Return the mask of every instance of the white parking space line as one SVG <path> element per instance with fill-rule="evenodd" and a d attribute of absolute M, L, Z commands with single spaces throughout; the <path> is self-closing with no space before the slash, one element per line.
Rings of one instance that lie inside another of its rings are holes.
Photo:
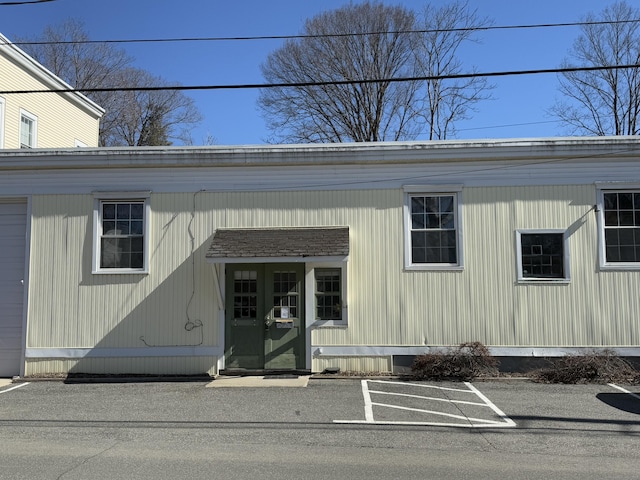
<path fill-rule="evenodd" d="M 444 387 L 424 384 L 375 380 L 361 380 L 364 403 L 365 415 L 365 420 L 334 420 L 334 423 L 400 425 L 435 426 L 448 426 L 472 428 L 485 427 L 515 427 L 515 423 L 472 384 L 465 382 L 466 389 Z M 426 406 L 430 402 L 442 402 L 446 404 L 467 405 L 475 407 L 487 407 L 502 420 L 487 419 L 467 416 L 462 411 L 460 415 L 426 408 L 418 408 L 389 403 L 376 402 L 372 401 L 372 394 L 383 397 L 388 396 L 391 403 L 395 400 L 402 401 L 402 399 L 423 400 Z M 375 420 L 373 406 L 387 409 L 408 412 L 415 412 L 420 415 L 426 414 L 444 418 L 460 420 L 465 423 L 406 421 Z M 383 384 L 392 389 L 395 387 L 399 390 L 407 387 L 445 392 L 454 392 L 458 394 L 472 394 L 481 402 L 443 398 L 404 393 L 400 391 L 390 391 L 371 389 L 375 384 Z"/>
<path fill-rule="evenodd" d="M 625 393 L 635 398 L 640 400 L 640 395 L 638 395 L 625 389 L 625 388 L 619 386 L 611 383 L 608 384 L 608 385 Z"/>
<path fill-rule="evenodd" d="M 25 382 L 14 386 L 10 388 L 2 390 L 0 390 L 0 394 L 9 392 L 10 391 L 20 388 L 29 384 L 29 382 Z"/>
<path fill-rule="evenodd" d="M 501 410 L 483 394 L 469 382 L 464 382 L 478 397 L 484 401 L 486 405 L 494 411 L 498 416 L 502 418 L 506 425 L 511 427 L 516 426 L 515 422 L 511 419 Z"/>

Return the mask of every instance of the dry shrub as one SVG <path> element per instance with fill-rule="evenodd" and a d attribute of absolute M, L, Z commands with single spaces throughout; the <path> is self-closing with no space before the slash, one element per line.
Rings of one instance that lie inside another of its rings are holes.
<path fill-rule="evenodd" d="M 468 342 L 449 348 L 442 352 L 428 353 L 416 356 L 411 367 L 414 378 L 418 380 L 435 380 L 452 379 L 464 381 L 470 380 L 481 375 L 497 373 L 498 360 L 491 355 L 487 347 L 479 342 Z"/>
<path fill-rule="evenodd" d="M 535 381 L 543 383 L 560 383 L 567 384 L 590 383 L 617 383 L 640 384 L 640 372 L 632 367 L 628 362 L 621 358 L 613 350 L 603 349 L 583 355 L 568 355 L 559 359 L 553 360 L 550 367 L 541 369 L 532 373 L 531 378 Z"/>

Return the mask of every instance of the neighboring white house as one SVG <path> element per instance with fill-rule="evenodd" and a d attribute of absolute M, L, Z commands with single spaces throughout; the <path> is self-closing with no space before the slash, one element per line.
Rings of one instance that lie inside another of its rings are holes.
<path fill-rule="evenodd" d="M 69 85 L 49 71 L 2 35 L 0 33 L 0 149 L 39 148 L 98 147 L 99 123 L 104 113 L 103 109 L 83 95 L 77 92 L 55 93 L 9 93 L 15 91 L 46 91 L 71 89 Z"/>
<path fill-rule="evenodd" d="M 37 375 L 55 373 L 215 374 L 221 371 L 278 369 L 320 371 L 329 367 L 361 371 L 391 371 L 415 354 L 468 341 L 481 341 L 502 357 L 557 356 L 606 346 L 626 356 L 640 356 L 640 140 L 634 137 L 571 138 L 225 147 L 22 150 L 0 151 L 0 329 L 13 334 L 0 337 L 0 375 Z"/>

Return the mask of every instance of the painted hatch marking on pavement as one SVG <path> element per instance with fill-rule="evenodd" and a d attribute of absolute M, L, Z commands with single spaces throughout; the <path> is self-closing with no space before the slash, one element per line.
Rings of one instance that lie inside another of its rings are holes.
<path fill-rule="evenodd" d="M 511 419 L 482 393 L 469 382 L 463 382 L 467 389 L 446 387 L 408 382 L 397 382 L 381 380 L 362 380 L 361 384 L 364 402 L 365 420 L 334 420 L 334 423 L 367 424 L 434 426 L 447 426 L 471 428 L 488 427 L 516 427 L 515 422 Z M 386 403 L 372 400 L 372 395 L 382 398 L 389 397 L 388 402 L 404 399 L 422 400 L 426 403 L 433 402 L 441 402 L 448 405 L 465 405 L 489 408 L 500 420 L 471 417 L 464 414 L 454 414 L 432 409 L 408 407 L 392 403 Z M 427 414 L 449 420 L 454 419 L 463 421 L 465 423 L 405 421 L 375 420 L 373 406 L 382 408 Z M 380 384 L 395 387 L 399 390 L 408 386 L 445 394 L 445 399 L 432 396 L 403 393 L 399 391 L 387 391 L 374 389 L 376 384 Z M 447 391 L 466 396 L 471 396 L 467 400 L 449 399 L 446 395 Z"/>
<path fill-rule="evenodd" d="M 0 389 L 0 394 L 9 392 L 18 388 L 20 388 L 29 384 L 29 382 L 25 382 L 6 389 Z"/>

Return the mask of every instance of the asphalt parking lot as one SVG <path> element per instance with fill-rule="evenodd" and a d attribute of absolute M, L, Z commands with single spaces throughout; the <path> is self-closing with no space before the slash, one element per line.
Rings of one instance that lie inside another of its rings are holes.
<path fill-rule="evenodd" d="M 305 388 L 208 388 L 206 383 L 95 383 L 73 384 L 51 381 L 0 386 L 0 478 L 113 478 L 115 467 L 131 478 L 183 478 L 173 468 L 190 457 L 190 478 L 205 478 L 215 462 L 217 472 L 226 465 L 225 478 L 241 478 L 252 473 L 237 468 L 250 457 L 254 461 L 276 469 L 255 478 L 274 478 L 278 468 L 290 469 L 292 479 L 303 473 L 308 478 L 390 478 L 398 473 L 390 468 L 404 468 L 402 478 L 429 478 L 419 475 L 427 466 L 440 472 L 438 478 L 499 478 L 508 473 L 511 478 L 539 478 L 553 471 L 553 478 L 632 478 L 640 469 L 640 388 L 610 385 L 543 385 L 521 380 L 451 383 L 408 382 L 370 379 L 311 379 Z M 344 469 L 327 476 L 323 466 L 330 457 Z M 372 471 L 362 466 L 366 459 L 370 462 L 386 461 Z M 137 476 L 130 476 L 131 468 L 147 468 Z M 317 460 L 317 471 L 310 467 Z"/>
<path fill-rule="evenodd" d="M 92 382 L 67 384 L 61 381 L 39 381 L 0 385 L 0 423 L 15 422 L 69 420 L 95 422 L 106 421 L 151 422 L 264 422 L 386 424 L 443 427 L 531 429 L 555 426 L 589 428 L 614 431 L 623 427 L 625 431 L 640 433 L 640 388 L 620 385 L 544 385 L 522 380 L 467 382 L 417 382 L 387 379 L 312 379 L 305 388 L 208 388 L 209 382 L 144 382 L 106 383 Z"/>

